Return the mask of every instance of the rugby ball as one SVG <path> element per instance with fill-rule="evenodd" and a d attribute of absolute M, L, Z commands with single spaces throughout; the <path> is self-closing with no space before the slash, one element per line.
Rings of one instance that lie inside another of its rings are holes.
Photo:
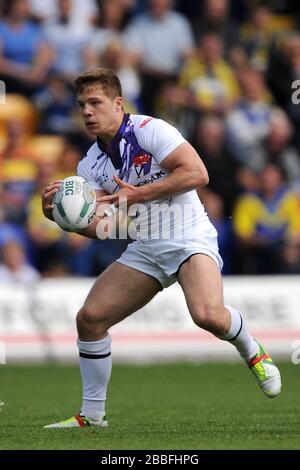
<path fill-rule="evenodd" d="M 96 195 L 94 190 L 90 184 L 83 178 L 79 176 L 70 176 L 63 180 L 59 189 L 55 194 L 53 200 L 53 208 L 52 212 L 54 220 L 62 229 L 71 231 L 74 230 L 86 228 L 92 221 L 95 215 L 96 209 Z"/>

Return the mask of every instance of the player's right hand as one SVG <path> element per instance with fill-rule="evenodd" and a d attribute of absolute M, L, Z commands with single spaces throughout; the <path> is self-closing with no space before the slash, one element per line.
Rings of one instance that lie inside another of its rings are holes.
<path fill-rule="evenodd" d="M 55 180 L 57 181 L 50 182 L 47 187 L 43 190 L 41 195 L 42 201 L 42 209 L 45 216 L 46 217 L 52 220 L 53 220 L 52 212 L 53 206 L 53 198 L 55 194 L 59 189 L 62 182 L 62 180 Z"/>

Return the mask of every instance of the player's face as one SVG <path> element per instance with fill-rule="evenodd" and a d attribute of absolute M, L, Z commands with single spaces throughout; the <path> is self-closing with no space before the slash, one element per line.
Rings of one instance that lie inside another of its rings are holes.
<path fill-rule="evenodd" d="M 120 126 L 121 121 L 123 117 L 123 100 L 120 96 L 114 99 L 109 97 L 105 94 L 101 85 L 92 85 L 84 88 L 84 90 L 78 96 L 78 103 L 83 120 L 87 130 L 91 135 L 100 137 L 114 136 Z"/>

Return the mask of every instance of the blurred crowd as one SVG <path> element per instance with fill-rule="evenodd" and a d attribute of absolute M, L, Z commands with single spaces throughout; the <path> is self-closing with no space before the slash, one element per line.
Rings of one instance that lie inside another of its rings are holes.
<path fill-rule="evenodd" d="M 82 71 L 99 66 L 111 68 L 117 72 L 122 83 L 127 110 L 162 118 L 176 126 L 195 147 L 204 161 L 210 175 L 210 184 L 198 193 L 212 221 L 218 230 L 220 250 L 224 258 L 224 274 L 259 274 L 300 273 L 300 87 L 300 6 L 296 0 L 51 0 L 0 0 L 0 78 L 6 87 L 6 104 L 0 103 L 0 282 L 11 280 L 31 283 L 40 277 L 77 276 L 95 276 L 120 255 L 129 241 L 123 240 L 95 241 L 60 230 L 57 225 L 43 217 L 39 192 L 49 181 L 75 174 L 78 162 L 93 142 L 83 128 L 77 109 L 72 80 Z"/>

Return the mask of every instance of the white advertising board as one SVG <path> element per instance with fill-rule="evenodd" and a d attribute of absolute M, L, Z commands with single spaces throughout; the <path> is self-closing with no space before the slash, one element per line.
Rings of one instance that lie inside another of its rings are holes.
<path fill-rule="evenodd" d="M 6 353 L 6 362 L 37 361 L 71 361 L 77 360 L 75 317 L 93 283 L 93 279 L 57 279 L 42 281 L 28 288 L 18 285 L 0 284 L 0 342 Z M 151 302 L 133 315 L 111 329 L 113 341 L 112 351 L 116 362 L 143 362 L 187 360 L 201 361 L 206 360 L 230 360 L 238 358 L 234 348 L 229 344 L 196 327 L 191 320 L 180 285 L 176 284 L 157 295 Z M 225 302 L 242 311 L 253 334 L 276 356 L 290 357 L 300 343 L 300 278 L 296 276 L 286 277 L 226 277 L 224 281 Z"/>

